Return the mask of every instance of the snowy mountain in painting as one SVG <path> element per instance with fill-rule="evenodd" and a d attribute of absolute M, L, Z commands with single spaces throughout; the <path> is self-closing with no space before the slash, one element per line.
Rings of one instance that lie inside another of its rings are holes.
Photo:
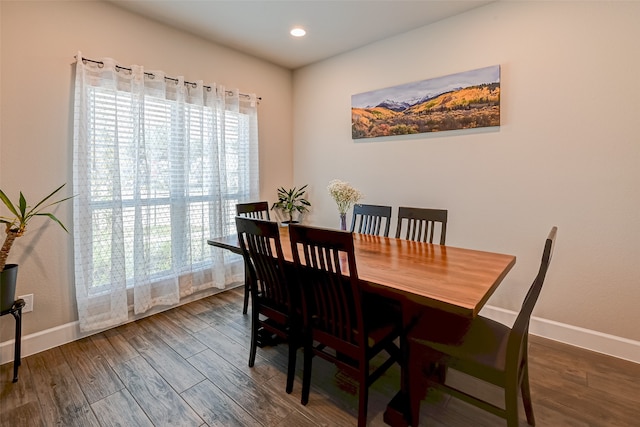
<path fill-rule="evenodd" d="M 403 111 L 412 106 L 410 105 L 413 105 L 406 102 L 399 102 L 388 99 L 384 101 L 375 106 L 380 107 L 388 109 L 394 111 L 398 112 Z"/>

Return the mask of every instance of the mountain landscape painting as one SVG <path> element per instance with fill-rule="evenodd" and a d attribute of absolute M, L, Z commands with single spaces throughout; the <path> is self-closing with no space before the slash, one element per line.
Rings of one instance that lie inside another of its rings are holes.
<path fill-rule="evenodd" d="M 497 65 L 450 75 L 352 95 L 352 138 L 357 139 L 476 128 L 500 126 L 500 66 Z"/>

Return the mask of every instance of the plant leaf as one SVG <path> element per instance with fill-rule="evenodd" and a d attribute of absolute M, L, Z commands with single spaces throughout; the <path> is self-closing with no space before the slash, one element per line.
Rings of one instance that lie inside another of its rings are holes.
<path fill-rule="evenodd" d="M 22 192 L 20 192 L 19 203 L 20 215 L 19 215 L 24 222 L 25 216 L 25 214 L 27 206 L 26 200 L 24 197 Z"/>
<path fill-rule="evenodd" d="M 61 221 L 56 218 L 53 214 L 49 213 L 37 213 L 33 215 L 40 216 L 46 216 L 58 223 L 68 234 L 68 231 Z"/>
<path fill-rule="evenodd" d="M 65 183 L 64 183 L 43 199 L 36 204 L 30 211 L 29 213 L 33 213 L 37 212 L 37 208 L 39 207 L 50 198 L 59 191 L 67 184 Z M 54 204 L 59 203 L 63 200 L 53 203 Z"/>
<path fill-rule="evenodd" d="M 14 205 L 2 190 L 0 190 L 0 198 L 5 205 L 11 212 L 11 213 L 17 217 L 19 215 Z"/>

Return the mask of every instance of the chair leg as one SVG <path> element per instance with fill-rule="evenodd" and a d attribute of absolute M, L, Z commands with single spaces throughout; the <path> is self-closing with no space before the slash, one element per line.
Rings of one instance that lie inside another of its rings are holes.
<path fill-rule="evenodd" d="M 363 361 L 362 357 L 360 362 L 359 383 L 359 399 L 358 422 L 358 427 L 366 427 L 368 404 L 368 380 L 369 364 L 365 357 Z"/>
<path fill-rule="evenodd" d="M 244 293 L 243 314 L 247 314 L 250 290 L 250 281 L 251 281 L 248 268 L 245 263 L 245 278 Z"/>
<path fill-rule="evenodd" d="M 294 379 L 295 375 L 296 359 L 297 347 L 297 341 L 290 336 L 289 340 L 288 369 L 287 374 L 286 393 L 289 394 L 292 392 Z"/>
<path fill-rule="evenodd" d="M 313 354 L 312 343 L 310 340 L 305 344 L 304 351 L 303 376 L 303 382 L 301 402 L 304 406 L 308 403 L 310 391 L 310 387 L 312 364 L 312 360 Z"/>
<path fill-rule="evenodd" d="M 251 321 L 251 337 L 250 352 L 248 366 L 253 368 L 255 361 L 257 344 L 259 333 L 259 315 L 255 302 L 252 308 Z"/>
<path fill-rule="evenodd" d="M 528 424 L 535 427 L 535 419 L 533 411 L 529 381 L 528 372 L 528 366 L 526 363 L 523 368 L 522 376 L 521 389 L 523 403 L 527 419 Z"/>
<path fill-rule="evenodd" d="M 505 408 L 507 424 L 508 427 L 518 427 L 519 423 L 518 418 L 518 386 L 516 381 L 508 381 L 504 391 L 505 395 Z"/>

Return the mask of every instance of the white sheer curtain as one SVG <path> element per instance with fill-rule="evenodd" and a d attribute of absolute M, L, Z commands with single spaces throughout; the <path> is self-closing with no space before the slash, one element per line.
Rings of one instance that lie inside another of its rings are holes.
<path fill-rule="evenodd" d="M 211 237 L 235 233 L 235 204 L 239 201 L 258 199 L 258 156 L 256 95 L 244 95 L 219 85 L 204 86 L 202 81 L 185 84 L 183 77 L 167 78 L 163 72 L 144 70 L 142 66 L 119 67 L 113 59 L 84 60 L 78 51 L 75 73 L 74 138 L 74 241 L 76 296 L 81 330 L 86 331 L 110 327 L 128 320 L 130 307 L 136 315 L 155 307 L 177 304 L 180 298 L 211 287 L 223 288 L 230 283 L 243 280 L 241 259 L 224 251 L 210 247 L 205 241 Z"/>

